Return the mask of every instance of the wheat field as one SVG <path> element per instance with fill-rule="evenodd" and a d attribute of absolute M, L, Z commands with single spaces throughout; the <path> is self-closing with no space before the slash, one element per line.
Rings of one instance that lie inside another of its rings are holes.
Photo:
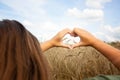
<path fill-rule="evenodd" d="M 47 59 L 50 66 L 50 68 L 51 80 L 83 80 L 85 78 L 93 77 L 101 74 L 108 75 L 120 75 L 120 71 L 106 58 L 99 52 L 95 49 L 92 47 L 89 46 L 85 47 L 78 47 L 71 50 L 72 49 L 63 48 L 59 47 L 55 47 L 50 49 L 45 52 L 44 53 L 44 54 Z"/>

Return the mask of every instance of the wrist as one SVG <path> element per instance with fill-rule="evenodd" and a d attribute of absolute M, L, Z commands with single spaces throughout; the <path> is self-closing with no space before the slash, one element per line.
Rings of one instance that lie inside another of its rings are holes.
<path fill-rule="evenodd" d="M 95 38 L 91 43 L 91 46 L 95 47 L 97 44 L 101 42 L 99 39 Z"/>
<path fill-rule="evenodd" d="M 51 40 L 48 40 L 49 45 L 51 46 L 49 47 L 54 47 L 54 42 L 51 38 Z"/>

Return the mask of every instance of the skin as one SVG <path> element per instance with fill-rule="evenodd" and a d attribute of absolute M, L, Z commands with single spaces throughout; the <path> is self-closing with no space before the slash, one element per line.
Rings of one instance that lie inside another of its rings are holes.
<path fill-rule="evenodd" d="M 90 45 L 91 46 L 98 50 L 100 52 L 106 57 L 119 69 L 120 69 L 120 50 L 117 49 L 111 46 L 96 38 L 91 34 L 88 32 L 82 29 L 78 28 L 74 28 L 73 32 L 75 36 L 76 35 L 79 36 L 81 40 L 79 43 L 73 45 L 73 47 L 84 46 Z"/>
<path fill-rule="evenodd" d="M 71 34 L 72 31 L 70 29 L 66 28 L 67 29 L 64 29 L 57 33 L 53 38 L 49 40 L 44 42 L 44 43 L 41 44 L 41 48 L 43 52 L 49 49 L 49 48 L 56 47 L 60 47 L 71 48 L 70 45 L 69 45 L 62 43 L 62 38 L 67 34 Z"/>
<path fill-rule="evenodd" d="M 52 38 L 52 39 L 47 41 L 42 44 L 41 45 L 42 50 L 43 52 L 48 49 L 56 46 L 64 47 L 69 48 L 73 48 L 83 46 L 88 46 L 88 45 L 93 47 L 103 54 L 106 58 L 108 58 L 119 70 L 120 66 L 120 50 L 117 49 L 107 44 L 100 40 L 95 37 L 90 33 L 89 32 L 79 28 L 74 28 L 73 31 L 69 30 L 70 29 L 65 29 L 59 32 L 58 33 L 57 35 Z M 73 45 L 72 46 L 68 45 L 62 43 L 62 39 L 66 34 L 70 34 L 71 36 L 78 37 L 76 36 L 80 37 L 81 41 L 80 42 Z"/>

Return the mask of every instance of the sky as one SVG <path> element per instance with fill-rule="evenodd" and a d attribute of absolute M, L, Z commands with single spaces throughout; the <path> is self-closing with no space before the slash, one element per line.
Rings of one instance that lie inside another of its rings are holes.
<path fill-rule="evenodd" d="M 43 41 L 48 40 L 54 36 L 55 34 L 63 29 L 68 28 L 72 29 L 75 27 L 83 28 L 84 29 L 90 32 L 98 38 L 104 41 L 120 41 L 120 15 L 119 17 L 120 11 L 120 4 L 119 6 L 120 0 L 0 0 L 0 20 L 6 19 L 15 20 L 19 21 L 20 22 L 32 33 L 40 40 L 38 41 Z"/>

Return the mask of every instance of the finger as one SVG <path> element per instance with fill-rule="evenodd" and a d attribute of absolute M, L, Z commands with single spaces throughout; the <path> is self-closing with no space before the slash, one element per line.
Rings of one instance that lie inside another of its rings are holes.
<path fill-rule="evenodd" d="M 72 45 L 72 48 L 75 48 L 80 46 L 80 43 L 75 43 L 77 44 Z"/>
<path fill-rule="evenodd" d="M 69 34 L 72 36 L 77 37 L 78 35 L 74 32 L 73 31 Z"/>
<path fill-rule="evenodd" d="M 82 46 L 86 46 L 86 43 L 82 42 L 78 42 L 80 43 L 77 43 L 71 46 L 73 47 L 73 48 Z"/>
<path fill-rule="evenodd" d="M 58 34 L 62 35 L 60 36 L 63 37 L 67 34 L 71 34 L 73 32 L 69 29 L 67 28 L 63 30 Z"/>
<path fill-rule="evenodd" d="M 72 46 L 67 44 L 61 43 L 61 47 L 72 49 Z"/>

